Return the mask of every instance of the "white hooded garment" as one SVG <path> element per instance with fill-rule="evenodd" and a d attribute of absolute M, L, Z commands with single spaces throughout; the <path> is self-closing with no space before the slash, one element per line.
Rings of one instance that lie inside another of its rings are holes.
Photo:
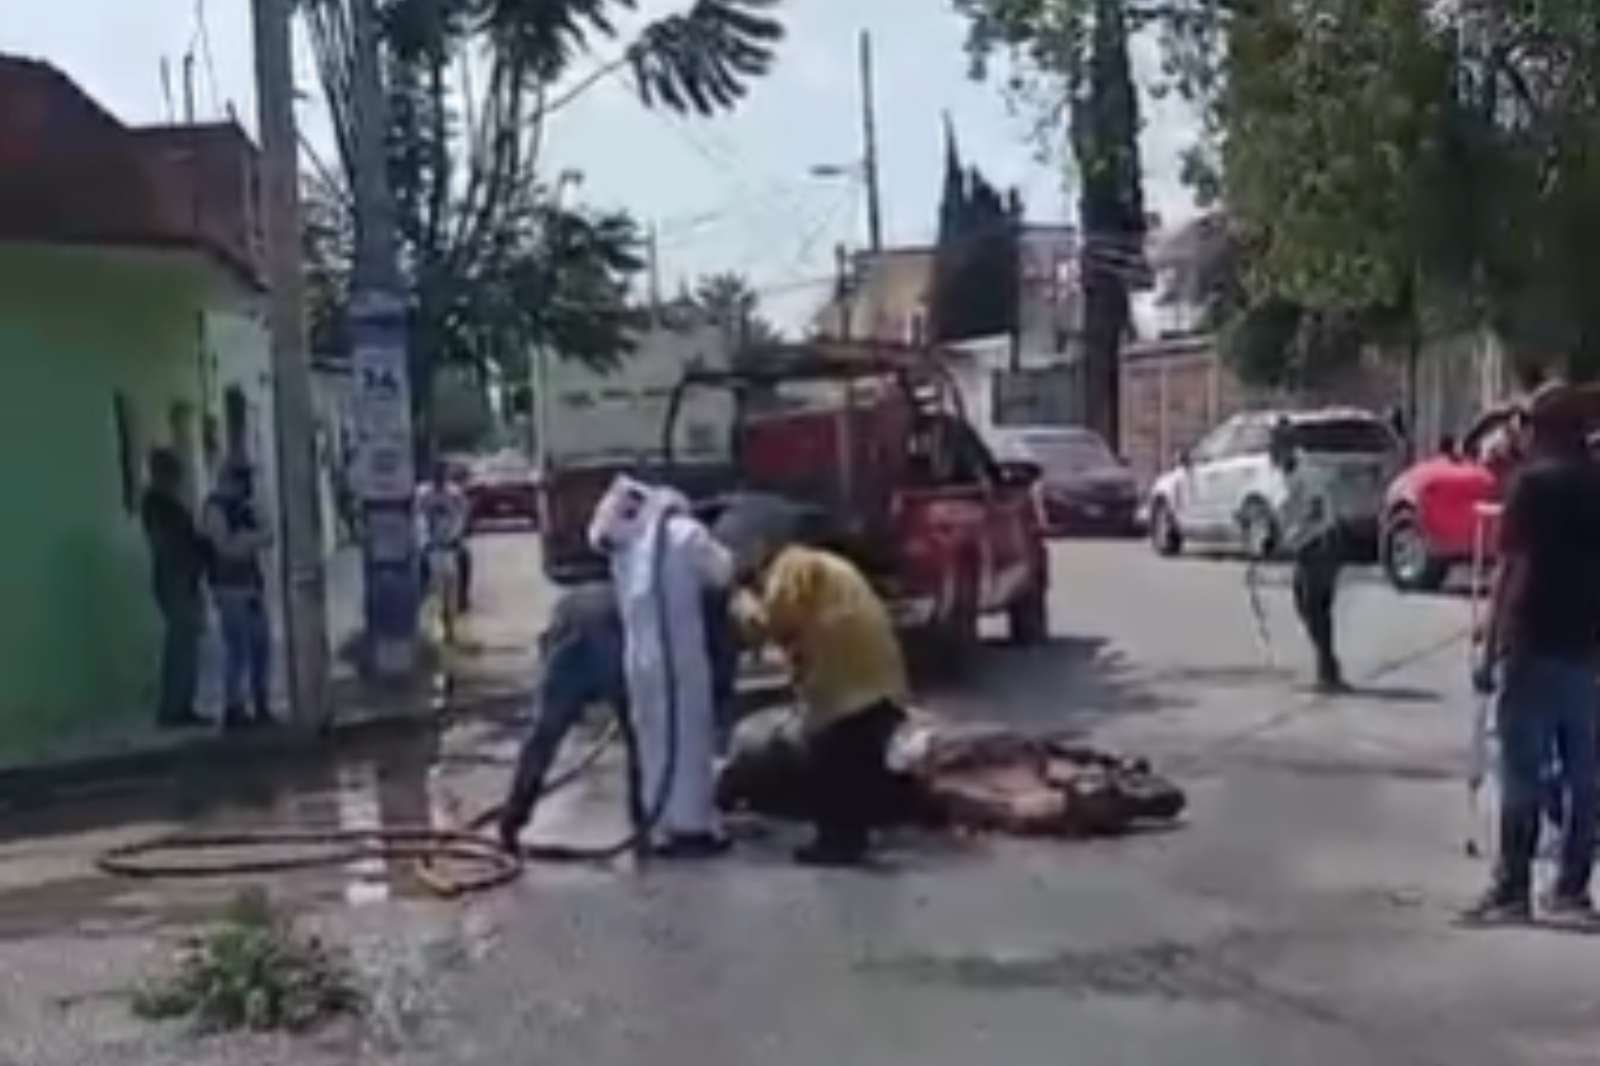
<path fill-rule="evenodd" d="M 667 834 L 715 833 L 713 762 L 714 740 L 713 691 L 702 610 L 704 592 L 732 582 L 732 558 L 688 512 L 687 501 L 673 489 L 653 487 L 626 477 L 618 477 L 597 506 L 588 531 L 591 545 L 608 556 L 625 638 L 625 669 L 631 716 L 638 743 L 641 801 L 648 813 L 656 802 L 668 760 L 669 684 L 676 696 L 677 743 L 670 791 L 656 831 Z M 657 572 L 657 536 L 665 539 Z M 663 614 L 670 633 L 661 632 Z"/>

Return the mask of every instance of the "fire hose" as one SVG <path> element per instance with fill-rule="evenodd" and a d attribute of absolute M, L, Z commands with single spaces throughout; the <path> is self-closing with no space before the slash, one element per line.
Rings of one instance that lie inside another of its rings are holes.
<path fill-rule="evenodd" d="M 641 858 L 648 854 L 648 842 L 667 805 L 676 769 L 679 707 L 673 638 L 662 577 L 670 511 L 657 518 L 652 560 L 657 622 L 663 644 L 666 675 L 666 752 L 662 772 L 649 806 L 641 810 L 630 801 L 631 831 L 614 843 L 600 846 L 528 844 L 512 855 L 480 831 L 499 817 L 503 805 L 496 805 L 470 819 L 464 830 L 442 830 L 427 826 L 342 830 L 266 830 L 211 834 L 174 833 L 114 848 L 97 857 L 96 866 L 109 875 L 137 879 L 187 879 L 259 875 L 377 860 L 413 862 L 419 880 L 433 893 L 447 899 L 502 886 L 520 877 L 526 860 L 546 862 L 604 862 L 632 851 Z M 576 780 L 596 763 L 607 746 L 620 732 L 628 747 L 630 782 L 639 781 L 638 754 L 621 710 L 615 723 L 583 757 L 541 791 L 545 797 Z M 151 860 L 152 855 L 205 853 L 235 849 L 297 849 L 309 850 L 271 857 L 204 862 Z M 465 863 L 475 870 L 455 877 L 439 871 L 440 862 Z"/>
<path fill-rule="evenodd" d="M 1245 569 L 1244 580 L 1249 606 L 1253 616 L 1258 645 L 1269 671 L 1276 670 L 1275 655 L 1273 649 L 1269 624 L 1264 605 L 1261 599 L 1259 588 L 1259 558 L 1252 556 Z"/>

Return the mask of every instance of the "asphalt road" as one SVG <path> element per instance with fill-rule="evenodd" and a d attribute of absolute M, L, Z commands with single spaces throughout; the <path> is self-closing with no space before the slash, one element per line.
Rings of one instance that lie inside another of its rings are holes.
<path fill-rule="evenodd" d="M 1470 705 L 1465 666 L 1466 599 L 1397 596 L 1369 570 L 1347 573 L 1338 618 L 1353 696 L 1323 700 L 1305 689 L 1310 663 L 1279 571 L 1263 573 L 1270 642 L 1259 640 L 1239 563 L 1208 559 L 1156 560 L 1142 543 L 1063 542 L 1053 550 L 1052 642 L 1036 650 L 986 647 L 965 677 L 922 692 L 927 707 L 951 716 L 1080 730 L 1100 744 L 1149 754 L 1190 792 L 1189 818 L 1176 830 L 1088 844 L 897 837 L 873 873 L 806 871 L 785 861 L 796 834 L 786 827 L 742 841 L 734 856 L 715 864 L 612 871 L 537 869 L 510 890 L 462 905 L 394 899 L 359 907 L 324 904 L 321 923 L 357 944 L 383 944 L 374 971 L 386 983 L 372 1021 L 300 1043 L 192 1039 L 114 1024 L 112 1008 L 73 1007 L 58 1032 L 35 1038 L 18 1062 L 369 1062 L 463 1066 L 495 1063 L 940 1064 L 1405 1064 L 1594 1063 L 1600 1055 L 1600 941 L 1543 929 L 1465 931 L 1452 920 L 1488 877 L 1485 864 L 1462 853 L 1470 825 L 1461 775 Z M 7 1060 L 8 1017 L 40 1018 L 28 995 L 70 995 L 70 936 L 0 936 L 0 975 L 33 973 L 34 982 L 0 978 L 0 1063 Z M 536 831 L 582 831 L 616 805 L 615 782 L 603 777 L 544 813 Z M 485 549 L 485 569 L 536 581 L 522 541 L 506 537 Z M 126 929 L 102 936 L 101 959 L 138 954 Z M 498 787 L 493 776 L 453 783 L 468 798 Z"/>

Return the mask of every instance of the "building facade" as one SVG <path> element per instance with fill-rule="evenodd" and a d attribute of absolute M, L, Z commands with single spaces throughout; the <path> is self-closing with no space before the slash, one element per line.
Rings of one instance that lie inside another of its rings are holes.
<path fill-rule="evenodd" d="M 81 739 L 136 730 L 154 717 L 161 624 L 151 596 L 150 562 L 138 513 L 150 448 L 170 445 L 185 459 L 190 498 L 198 503 L 226 454 L 254 463 L 267 511 L 277 514 L 272 372 L 260 269 L 260 235 L 254 209 L 256 152 L 236 126 L 128 129 L 102 110 L 65 77 L 45 64 L 0 56 L 0 419 L 8 446 L 0 450 L 0 477 L 13 504 L 0 544 L 0 586 L 7 590 L 7 610 L 0 614 L 0 764 L 35 757 Z"/>

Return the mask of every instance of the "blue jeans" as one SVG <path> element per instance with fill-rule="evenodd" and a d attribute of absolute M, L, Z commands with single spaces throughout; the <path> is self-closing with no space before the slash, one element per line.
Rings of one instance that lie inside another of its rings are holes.
<path fill-rule="evenodd" d="M 1548 793 L 1545 773 L 1552 750 L 1560 760 L 1559 785 L 1564 801 L 1564 828 L 1556 893 L 1570 898 L 1588 895 L 1596 831 L 1596 716 L 1599 705 L 1594 670 L 1582 662 L 1547 656 L 1514 654 L 1506 663 L 1497 708 L 1503 794 L 1500 821 L 1500 853 L 1497 888 L 1506 897 L 1527 898 L 1531 885 L 1531 864 L 1537 850 L 1541 816 Z"/>
<path fill-rule="evenodd" d="M 247 680 L 253 712 L 257 718 L 264 720 L 270 717 L 270 630 L 264 600 L 260 590 L 221 587 L 213 589 L 213 598 L 218 612 L 224 649 L 224 691 L 225 713 L 229 719 L 236 719 L 243 711 Z"/>
<path fill-rule="evenodd" d="M 541 635 L 539 676 L 535 691 L 535 727 L 522 745 L 512 785 L 502 811 L 501 822 L 520 828 L 526 824 L 543 788 L 548 771 L 565 738 L 590 703 L 606 703 L 614 708 L 623 730 L 629 730 L 627 690 L 623 665 L 623 633 L 613 605 L 605 609 L 564 610 L 558 605 L 550 628 Z M 569 603 L 578 603 L 578 596 L 569 596 Z M 637 816 L 637 797 L 633 795 L 634 812 Z"/>

